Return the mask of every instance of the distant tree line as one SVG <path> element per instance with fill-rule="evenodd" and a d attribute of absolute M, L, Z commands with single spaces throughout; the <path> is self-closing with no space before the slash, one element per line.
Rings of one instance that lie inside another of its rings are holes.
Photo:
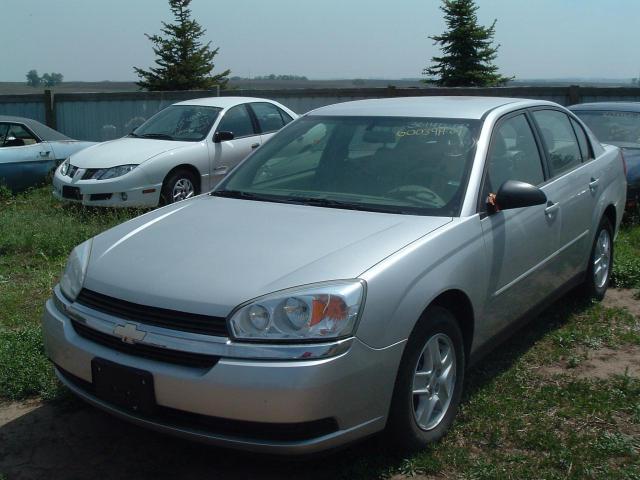
<path fill-rule="evenodd" d="M 241 80 L 287 80 L 292 81 L 290 80 L 301 81 L 308 81 L 308 78 L 306 76 L 292 75 L 280 75 L 271 74 L 262 76 L 257 76 L 250 78 L 248 78 L 237 76 L 232 77 L 230 80 L 236 80 L 234 81 Z"/>
<path fill-rule="evenodd" d="M 49 73 L 45 73 L 40 77 L 36 69 L 31 69 L 26 75 L 27 81 L 27 85 L 35 88 L 36 87 L 44 86 L 45 87 L 53 87 L 59 84 L 63 81 L 64 76 L 60 73 L 53 72 Z"/>

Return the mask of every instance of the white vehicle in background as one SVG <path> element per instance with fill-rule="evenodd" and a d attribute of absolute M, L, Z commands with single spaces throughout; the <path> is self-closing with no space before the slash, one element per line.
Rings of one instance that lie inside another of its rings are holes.
<path fill-rule="evenodd" d="M 298 116 L 295 113 L 277 102 L 265 99 L 242 97 L 213 97 L 190 100 L 174 104 L 159 112 L 126 137 L 93 146 L 66 159 L 56 170 L 53 182 L 53 193 L 56 198 L 92 206 L 151 207 L 183 200 L 213 188 L 228 172 L 281 128 Z"/>

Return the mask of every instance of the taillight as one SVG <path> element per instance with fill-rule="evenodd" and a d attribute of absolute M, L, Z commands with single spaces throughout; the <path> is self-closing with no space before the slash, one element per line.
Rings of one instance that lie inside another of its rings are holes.
<path fill-rule="evenodd" d="M 625 158 L 622 149 L 620 149 L 620 156 L 622 161 L 625 178 L 627 175 L 627 166 Z"/>

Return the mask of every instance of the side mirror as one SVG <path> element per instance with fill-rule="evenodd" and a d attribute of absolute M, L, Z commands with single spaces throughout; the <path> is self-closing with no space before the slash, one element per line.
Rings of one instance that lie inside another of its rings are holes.
<path fill-rule="evenodd" d="M 213 142 L 218 143 L 225 141 L 233 140 L 234 136 L 233 132 L 227 131 L 219 131 L 214 134 Z"/>
<path fill-rule="evenodd" d="M 500 187 L 495 197 L 495 203 L 498 210 L 502 210 L 526 207 L 543 204 L 547 203 L 547 198 L 544 192 L 540 189 L 528 183 L 512 180 L 507 180 Z"/>

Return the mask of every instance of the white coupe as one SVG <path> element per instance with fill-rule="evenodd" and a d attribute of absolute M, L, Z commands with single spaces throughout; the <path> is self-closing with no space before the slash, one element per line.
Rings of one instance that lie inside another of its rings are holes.
<path fill-rule="evenodd" d="M 242 97 L 214 97 L 189 100 L 171 105 L 158 113 L 125 137 L 90 147 L 67 158 L 56 170 L 53 182 L 53 195 L 59 199 L 93 206 L 152 207 L 182 200 L 212 189 L 222 177 L 281 128 L 297 117 L 295 113 L 277 102 L 265 99 Z"/>

